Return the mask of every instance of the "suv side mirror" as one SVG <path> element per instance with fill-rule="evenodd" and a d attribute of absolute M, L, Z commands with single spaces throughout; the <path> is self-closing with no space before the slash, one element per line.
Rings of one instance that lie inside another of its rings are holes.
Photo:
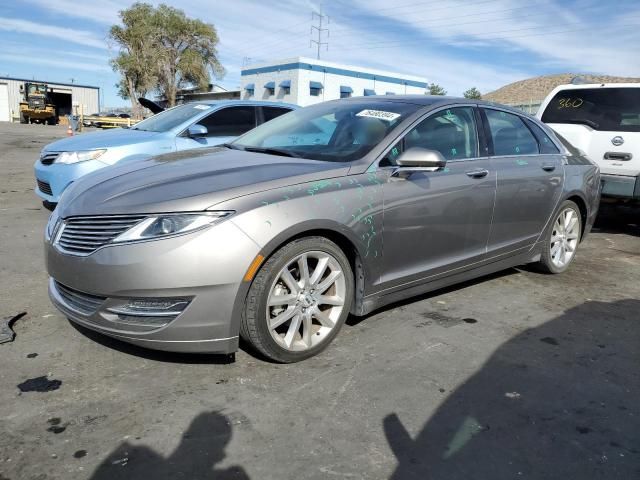
<path fill-rule="evenodd" d="M 188 136 L 191 138 L 198 138 L 206 136 L 208 134 L 208 130 L 205 126 L 198 124 L 194 124 L 190 126 L 189 125 L 187 132 Z"/>
<path fill-rule="evenodd" d="M 439 151 L 426 149 L 419 147 L 411 147 L 403 152 L 396 160 L 397 168 L 393 173 L 394 176 L 398 176 L 406 179 L 411 173 L 419 171 L 436 171 L 446 166 L 447 161 Z"/>

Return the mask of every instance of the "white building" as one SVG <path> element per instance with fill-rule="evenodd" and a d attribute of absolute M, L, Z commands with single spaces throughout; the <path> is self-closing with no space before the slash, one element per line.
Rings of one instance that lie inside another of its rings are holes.
<path fill-rule="evenodd" d="M 304 106 L 324 101 L 353 96 L 396 94 L 425 94 L 427 87 L 427 79 L 414 76 L 300 57 L 296 57 L 278 61 L 248 65 L 241 72 L 241 98 L 246 99 L 259 99 L 286 102 Z"/>
<path fill-rule="evenodd" d="M 19 103 L 25 99 L 20 87 L 24 88 L 25 83 L 41 83 L 48 84 L 50 101 L 56 106 L 56 115 L 61 116 L 75 113 L 74 108 L 82 109 L 84 114 L 92 114 L 100 111 L 99 96 L 99 87 L 67 83 L 49 82 L 47 81 L 6 77 L 0 77 L 0 121 L 19 121 Z"/>

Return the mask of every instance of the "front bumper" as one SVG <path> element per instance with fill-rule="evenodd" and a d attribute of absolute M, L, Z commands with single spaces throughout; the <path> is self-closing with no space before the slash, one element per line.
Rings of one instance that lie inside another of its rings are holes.
<path fill-rule="evenodd" d="M 627 176 L 619 175 L 601 174 L 601 179 L 603 184 L 602 191 L 602 196 L 607 197 L 611 197 L 623 199 L 640 199 L 640 176 Z"/>
<path fill-rule="evenodd" d="M 60 196 L 70 183 L 87 174 L 108 166 L 108 165 L 98 160 L 92 160 L 70 164 L 56 164 L 55 162 L 49 165 L 44 165 L 38 160 L 34 165 L 34 170 L 36 181 L 35 193 L 44 200 L 53 203 L 58 203 Z"/>
<path fill-rule="evenodd" d="M 147 348 L 178 352 L 211 353 L 232 353 L 238 348 L 238 308 L 243 276 L 254 258 L 259 252 L 259 247 L 230 221 L 224 222 L 201 231 L 167 239 L 102 247 L 90 255 L 81 257 L 62 253 L 49 242 L 45 242 L 45 256 L 49 276 L 49 295 L 54 305 L 73 322 L 111 337 Z M 188 298 L 190 302 L 184 310 L 167 324 L 159 327 L 144 324 L 144 317 L 138 325 L 119 321 L 109 309 L 121 306 L 131 299 L 160 299 L 168 297 Z M 61 286 L 97 299 L 94 311 L 81 310 L 62 293 Z"/>

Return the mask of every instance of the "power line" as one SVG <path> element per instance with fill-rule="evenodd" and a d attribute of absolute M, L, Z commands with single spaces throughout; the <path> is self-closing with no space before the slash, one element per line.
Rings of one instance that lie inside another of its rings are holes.
<path fill-rule="evenodd" d="M 593 26 L 574 29 L 551 32 L 547 31 L 529 34 L 497 37 L 496 36 L 476 37 L 476 39 L 485 40 L 510 40 L 515 38 L 519 38 L 541 36 L 551 35 L 589 30 L 593 30 Z M 349 48 L 340 49 L 342 51 L 361 50 L 367 50 L 387 48 L 395 48 L 409 45 L 420 44 L 424 44 L 424 40 L 417 41 L 399 42 L 396 43 L 378 42 L 366 44 Z M 515 32 L 534 29 L 540 29 L 540 27 L 531 27 L 531 28 L 501 31 L 492 33 L 506 33 L 511 31 Z M 638 27 L 638 24 L 623 24 L 615 28 Z M 388 44 L 378 46 L 379 43 L 386 43 Z"/>
<path fill-rule="evenodd" d="M 474 17 L 496 13 L 503 13 L 511 11 L 535 8 L 539 7 L 542 4 L 527 5 L 529 6 L 497 10 L 479 13 L 475 13 L 460 15 L 456 15 L 456 22 L 443 24 L 439 23 L 432 23 L 428 21 L 420 22 L 420 26 L 427 26 L 440 27 L 464 25 L 480 23 L 488 23 L 501 20 L 509 20 L 509 18 L 493 18 L 468 22 L 458 22 L 457 19 L 468 17 Z M 338 37 L 342 38 L 352 36 L 360 36 L 360 33 L 343 32 L 345 33 L 334 34 L 334 37 Z M 534 16 L 549 15 L 549 12 L 538 12 L 527 15 L 527 18 Z M 435 18 L 434 21 L 450 20 L 450 18 Z"/>
<path fill-rule="evenodd" d="M 314 25 L 311 26 L 311 33 L 313 36 L 314 30 L 317 32 L 317 40 L 311 39 L 310 42 L 310 48 L 316 43 L 317 51 L 317 59 L 320 59 L 320 53 L 322 45 L 324 45 L 328 51 L 328 42 L 323 42 L 322 37 L 325 32 L 328 39 L 330 33 L 328 28 L 323 28 L 323 22 L 325 18 L 328 25 L 330 22 L 330 18 L 322 13 L 322 5 L 320 8 L 320 13 L 312 12 L 312 22 L 316 17 L 318 20 L 318 26 Z"/>

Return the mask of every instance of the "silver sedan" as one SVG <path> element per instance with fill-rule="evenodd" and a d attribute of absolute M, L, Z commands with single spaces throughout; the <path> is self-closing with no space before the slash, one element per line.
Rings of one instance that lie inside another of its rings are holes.
<path fill-rule="evenodd" d="M 590 229 L 597 212 L 600 192 L 599 169 L 537 120 L 510 108 L 478 101 L 428 96 L 361 97 L 328 102 L 291 112 L 253 130 L 223 147 L 167 155 L 88 175 L 65 191 L 47 226 L 45 248 L 51 300 L 73 322 L 124 341 L 151 348 L 171 351 L 228 353 L 237 350 L 240 335 L 265 356 L 279 362 L 295 362 L 317 354 L 334 339 L 348 315 L 363 316 L 389 303 L 517 265 L 533 263 L 549 273 L 563 273 L 574 259 L 578 245 Z"/>

